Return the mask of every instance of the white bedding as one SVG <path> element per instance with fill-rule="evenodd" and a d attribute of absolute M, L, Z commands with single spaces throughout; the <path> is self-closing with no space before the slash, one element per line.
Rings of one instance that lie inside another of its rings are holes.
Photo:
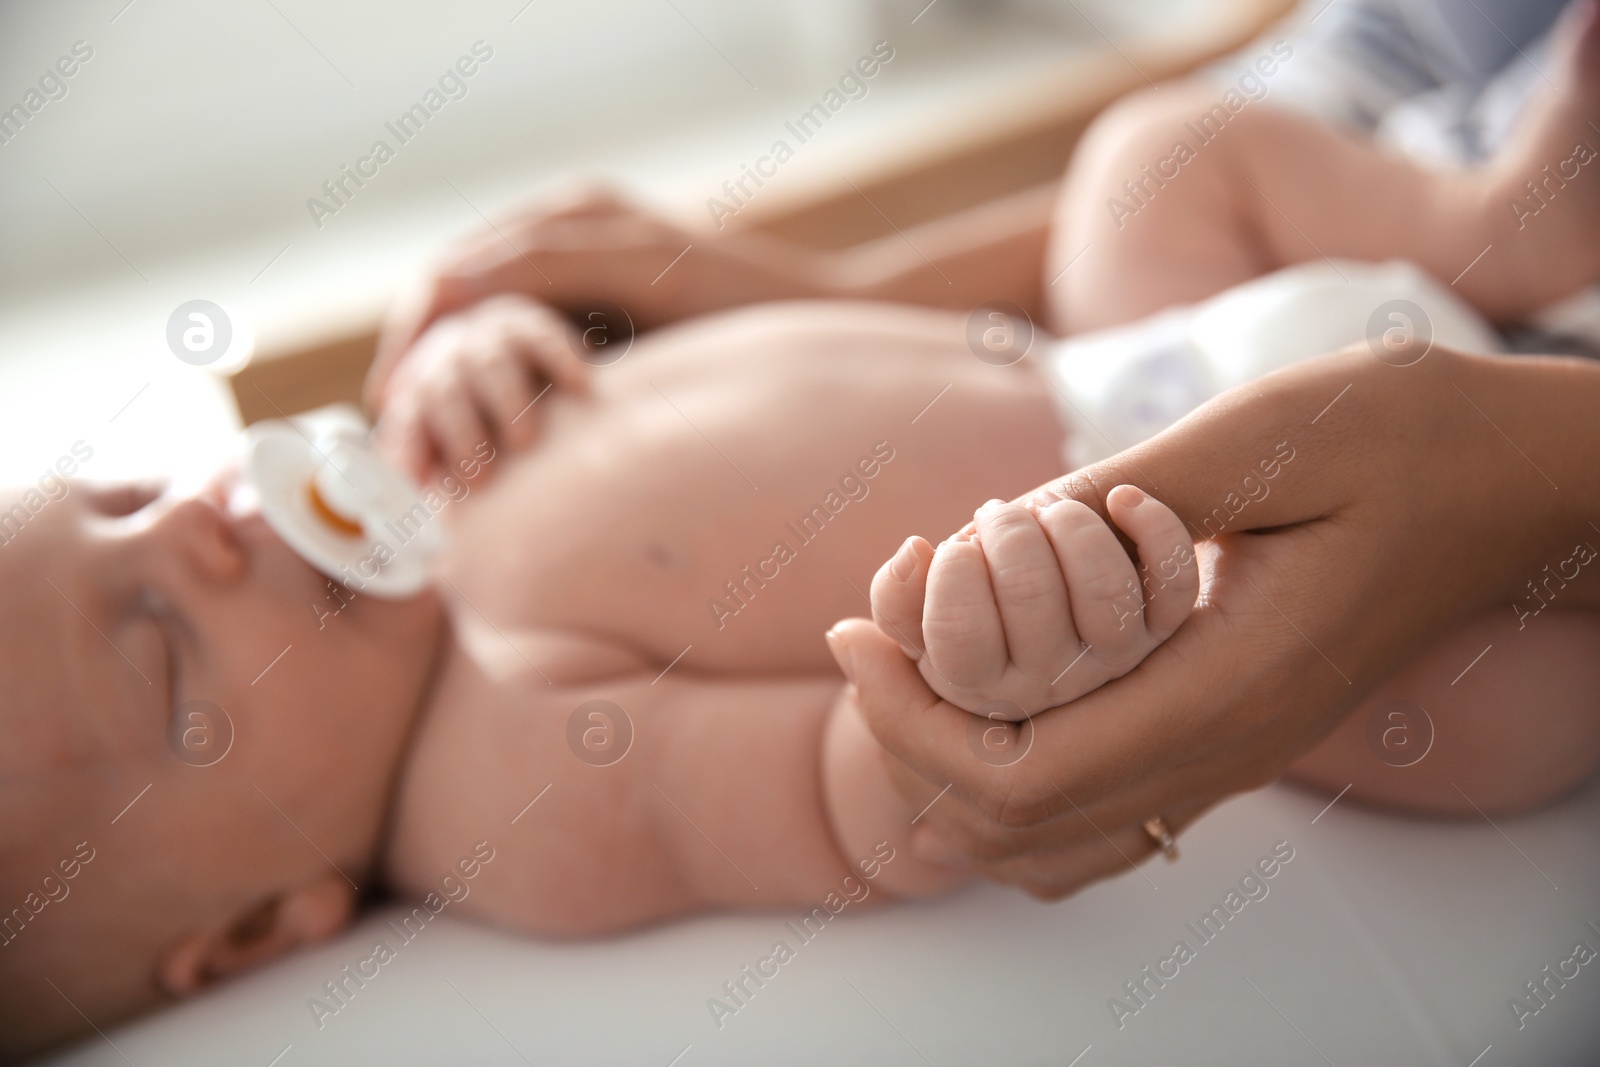
<path fill-rule="evenodd" d="M 1280 785 L 1230 802 L 1185 833 L 1177 865 L 1155 862 L 1054 906 L 986 885 L 943 900 L 838 918 L 804 945 L 784 924 L 798 913 L 707 917 L 604 941 L 558 944 L 523 939 L 441 917 L 318 1029 L 307 1003 L 344 965 L 366 956 L 386 917 L 375 913 L 333 944 L 231 984 L 204 998 L 92 1040 L 51 1063 L 120 1065 L 493 1064 L 869 1064 L 1231 1065 L 1571 1065 L 1600 1063 L 1600 961 L 1586 965 L 1520 1028 L 1509 1003 L 1546 966 L 1559 967 L 1580 940 L 1599 949 L 1600 873 L 1600 781 L 1551 809 L 1519 819 L 1430 822 L 1390 817 Z M 1219 902 L 1277 842 L 1289 842 L 1295 856 L 1205 945 L 1186 927 Z M 706 1002 L 783 938 L 796 955 L 718 1029 Z M 1120 1030 L 1107 1003 L 1146 966 L 1169 956 L 1180 938 L 1195 954 Z"/>

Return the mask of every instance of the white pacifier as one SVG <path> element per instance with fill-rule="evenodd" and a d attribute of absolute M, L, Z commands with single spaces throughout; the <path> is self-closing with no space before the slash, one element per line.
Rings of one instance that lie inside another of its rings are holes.
<path fill-rule="evenodd" d="M 245 479 L 258 492 L 262 517 L 281 539 L 315 569 L 359 592 L 396 600 L 417 593 L 428 584 L 433 562 L 445 545 L 444 529 L 434 513 L 420 498 L 420 490 L 376 453 L 364 421 L 351 408 L 329 409 L 291 420 L 268 420 L 250 426 L 244 433 L 241 468 Z"/>

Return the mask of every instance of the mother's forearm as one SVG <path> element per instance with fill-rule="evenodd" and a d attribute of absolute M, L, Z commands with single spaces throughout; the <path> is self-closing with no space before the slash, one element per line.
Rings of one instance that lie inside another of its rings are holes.
<path fill-rule="evenodd" d="M 1039 324 L 1046 320 L 1044 265 L 1051 211 L 1056 191 L 1054 185 L 1024 191 L 904 230 L 839 254 L 833 276 L 841 295 L 965 311 L 989 301 L 1002 300 L 1017 304 Z"/>

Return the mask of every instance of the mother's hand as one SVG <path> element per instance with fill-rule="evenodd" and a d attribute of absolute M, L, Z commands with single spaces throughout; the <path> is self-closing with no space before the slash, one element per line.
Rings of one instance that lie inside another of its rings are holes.
<path fill-rule="evenodd" d="M 1049 486 L 1104 512 L 1105 493 L 1118 484 L 1133 483 L 1170 505 L 1204 540 L 1205 577 L 1199 605 L 1177 633 L 1131 673 L 1076 701 L 1037 715 L 1001 758 L 982 739 L 1000 726 L 938 700 L 897 645 L 866 620 L 846 620 L 838 631 L 868 724 L 886 749 L 898 787 L 917 808 L 930 804 L 912 839 L 924 856 L 974 864 L 989 875 L 1050 899 L 1122 870 L 1154 849 L 1140 824 L 1159 814 L 1175 830 L 1227 795 L 1265 785 L 1330 732 L 1353 707 L 1453 620 L 1499 603 L 1507 612 L 1544 563 L 1565 557 L 1599 510 L 1600 366 L 1575 360 L 1476 357 L 1435 350 L 1406 368 L 1379 362 L 1365 347 L 1312 360 L 1223 395 L 1149 442 Z"/>
<path fill-rule="evenodd" d="M 398 297 L 388 313 L 364 391 L 366 403 L 375 412 L 383 409 L 394 373 L 408 351 L 435 320 L 499 293 L 519 294 L 587 320 L 596 308 L 612 303 L 623 310 L 628 322 L 608 324 L 607 329 L 651 328 L 691 316 L 758 301 L 835 295 L 829 256 L 751 233 L 694 232 L 599 185 L 587 185 L 526 207 L 480 229 L 446 251 Z"/>

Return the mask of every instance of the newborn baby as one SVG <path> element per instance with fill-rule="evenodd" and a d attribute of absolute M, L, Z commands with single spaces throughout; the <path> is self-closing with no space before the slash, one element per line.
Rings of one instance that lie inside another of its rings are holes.
<path fill-rule="evenodd" d="M 770 306 L 642 336 L 620 364 L 591 369 L 563 319 L 523 298 L 499 298 L 439 326 L 415 355 L 461 368 L 485 351 L 535 358 L 560 385 L 522 414 L 533 448 L 479 448 L 466 493 L 439 512 L 452 537 L 434 589 L 408 600 L 385 600 L 321 576 L 275 537 L 228 470 L 192 497 L 143 486 L 75 486 L 0 551 L 5 633 L 4 903 L 0 1027 L 12 1051 L 120 1018 L 339 931 L 365 894 L 382 885 L 419 900 L 471 869 L 471 892 L 450 910 L 539 935 L 595 934 L 704 908 L 804 906 L 870 885 L 873 900 L 938 891 L 962 876 L 914 858 L 903 846 L 910 823 L 822 639 L 833 620 L 865 610 L 873 572 L 908 530 L 957 527 L 989 493 L 1016 493 L 1057 471 L 1063 432 L 1046 387 L 1027 365 L 1002 372 L 971 358 L 956 317 L 884 306 Z M 1046 509 L 1041 528 L 1069 558 L 1080 629 L 1096 638 L 1122 609 L 1121 669 L 1180 622 L 1195 593 L 1193 562 L 1142 617 L 1126 598 L 1135 571 L 1110 528 L 1081 504 Z M 1116 519 L 1152 562 L 1188 547 L 1182 525 L 1160 505 L 1130 493 Z M 994 508 L 997 557 L 1062 578 L 1042 532 L 1031 540 Z M 1084 663 L 1047 691 L 1021 684 L 1002 692 L 1030 709 L 1067 698 L 1101 678 L 1101 663 Z M 177 759 L 173 737 L 191 729 L 219 730 L 225 713 L 232 741 L 215 762 Z M 1060 614 L 1038 628 L 1037 656 L 1055 656 L 1074 639 L 1058 595 L 1023 607 Z M 954 614 L 988 596 L 986 579 L 970 573 L 930 592 Z M 93 853 L 66 882 L 62 862 Z"/>
<path fill-rule="evenodd" d="M 566 321 L 524 298 L 503 296 L 440 324 L 417 349 L 418 366 L 532 365 L 557 386 L 520 415 L 537 430 L 527 448 L 477 447 L 464 486 L 438 514 L 452 535 L 434 588 L 408 600 L 385 600 L 324 578 L 278 540 L 226 469 L 199 495 L 81 484 L 43 510 L 0 552 L 5 634 L 4 900 L 14 903 L 0 948 L 0 1031 L 14 1052 L 116 1020 L 336 933 L 377 887 L 518 931 L 555 936 L 596 934 L 707 908 L 774 908 L 938 893 L 964 874 L 917 858 L 905 844 L 917 815 L 899 797 L 822 638 L 834 620 L 873 606 L 941 694 L 996 722 L 1062 703 L 1129 669 L 1184 620 L 1199 575 L 1188 532 L 1166 507 L 1129 486 L 1112 493 L 1114 530 L 1083 505 L 1041 494 L 1024 507 L 991 501 L 936 557 L 920 540 L 893 551 L 906 528 L 956 528 L 988 492 L 1018 493 L 1057 470 L 1064 431 L 1048 388 L 1028 363 L 1000 369 L 971 358 L 957 316 L 878 305 L 770 305 L 644 335 L 623 362 L 592 369 Z M 226 718 L 229 744 L 199 760 L 180 758 L 189 729 L 217 730 Z M 1136 546 L 1137 572 L 1116 532 Z"/>

